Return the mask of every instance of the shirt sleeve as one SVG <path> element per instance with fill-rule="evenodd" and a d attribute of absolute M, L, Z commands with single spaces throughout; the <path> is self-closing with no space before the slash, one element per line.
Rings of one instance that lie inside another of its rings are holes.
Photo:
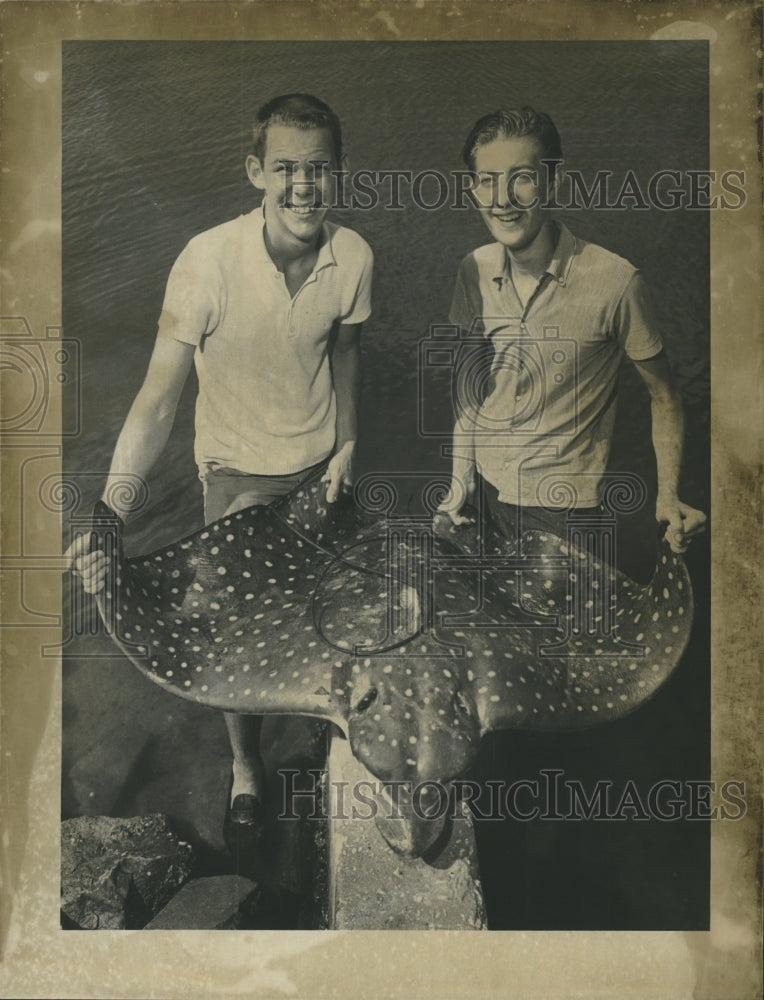
<path fill-rule="evenodd" d="M 457 273 L 448 321 L 464 330 L 469 331 L 483 333 L 484 329 L 482 322 L 482 309 L 478 303 L 482 301 L 479 289 L 479 279 L 477 265 L 472 254 L 462 260 Z"/>
<path fill-rule="evenodd" d="M 203 337 L 214 330 L 219 320 L 220 307 L 219 282 L 214 260 L 206 259 L 199 245 L 193 239 L 183 250 L 172 267 L 167 283 L 162 310 L 159 321 L 159 334 L 198 347 Z"/>
<path fill-rule="evenodd" d="M 340 322 L 345 325 L 358 324 L 366 321 L 371 314 L 371 302 L 373 267 L 374 259 L 371 249 L 364 241 L 363 245 L 365 252 L 363 265 L 350 311 L 340 318 Z"/>
<path fill-rule="evenodd" d="M 646 360 L 658 354 L 663 348 L 662 341 L 657 329 L 645 282 L 639 272 L 635 272 L 628 284 L 616 308 L 613 323 L 614 336 L 629 358 L 636 361 Z"/>

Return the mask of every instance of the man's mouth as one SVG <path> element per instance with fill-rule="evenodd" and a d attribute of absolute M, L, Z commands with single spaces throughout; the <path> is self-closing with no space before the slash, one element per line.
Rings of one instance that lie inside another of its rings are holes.
<path fill-rule="evenodd" d="M 512 212 L 500 213 L 493 212 L 492 216 L 499 221 L 506 224 L 514 223 L 520 220 L 523 214 L 517 210 Z"/>
<path fill-rule="evenodd" d="M 319 210 L 320 206 L 315 204 L 297 204 L 286 201 L 282 203 L 282 208 L 302 217 L 306 217 L 315 213 Z"/>

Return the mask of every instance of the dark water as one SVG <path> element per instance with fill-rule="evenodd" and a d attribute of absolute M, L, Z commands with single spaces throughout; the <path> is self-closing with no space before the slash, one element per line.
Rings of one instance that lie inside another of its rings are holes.
<path fill-rule="evenodd" d="M 243 173 L 251 118 L 258 105 L 278 93 L 305 90 L 322 97 L 340 113 L 351 169 L 458 170 L 460 145 L 475 118 L 497 106 L 531 104 L 553 115 L 562 136 L 566 164 L 590 177 L 600 168 L 620 179 L 632 169 L 644 188 L 654 172 L 707 167 L 707 50 L 704 42 L 606 43 L 94 43 L 64 45 L 63 273 L 65 334 L 81 341 L 82 370 L 79 385 L 83 432 L 65 448 L 68 474 L 106 473 L 117 435 L 146 369 L 169 267 L 190 236 L 255 206 L 258 197 Z M 706 823 L 546 823 L 483 824 L 480 845 L 492 922 L 496 927 L 704 927 L 708 917 L 708 833 Z M 417 209 L 404 187 L 404 211 L 374 210 L 334 215 L 367 238 L 376 254 L 374 313 L 364 330 L 364 380 L 360 451 L 361 471 L 441 470 L 440 440 L 417 435 L 417 347 L 433 323 L 445 321 L 458 261 L 488 236 L 472 211 Z M 689 558 L 698 604 L 696 635 L 682 665 L 664 691 L 631 719 L 578 737 L 501 734 L 486 740 L 481 766 L 483 777 L 535 777 L 540 767 L 564 767 L 572 777 L 634 780 L 646 788 L 658 778 L 701 778 L 708 774 L 708 548 L 700 541 Z M 708 510 L 709 258 L 707 213 L 647 211 L 566 211 L 560 215 L 575 233 L 620 253 L 642 269 L 652 289 L 662 332 L 685 394 L 688 427 L 682 493 L 690 503 Z M 139 552 L 168 542 L 201 524 L 201 496 L 192 457 L 194 376 L 180 404 L 172 439 L 151 480 L 151 503 L 130 527 L 129 546 Z M 637 472 L 655 489 L 647 394 L 625 366 L 612 466 Z M 653 514 L 646 508 L 622 526 L 620 554 L 623 567 L 644 579 L 652 561 Z M 448 421 L 449 405 L 446 382 L 427 376 L 427 411 Z M 97 476 L 79 479 L 87 503 L 101 491 Z"/>

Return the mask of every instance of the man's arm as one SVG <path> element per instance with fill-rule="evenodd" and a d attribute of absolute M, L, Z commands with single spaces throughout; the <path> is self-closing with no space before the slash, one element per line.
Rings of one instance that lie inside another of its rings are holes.
<path fill-rule="evenodd" d="M 475 340 L 473 334 L 482 312 L 482 298 L 479 293 L 479 276 L 474 255 L 470 255 L 460 262 L 456 277 L 449 314 L 450 323 L 459 328 L 459 347 L 455 374 L 455 391 L 451 400 L 454 414 L 451 455 L 452 463 L 450 491 L 437 510 L 448 515 L 453 523 L 458 525 L 470 522 L 471 518 L 461 513 L 462 508 L 474 496 L 476 480 L 475 449 L 474 433 L 479 426 L 479 412 L 482 401 L 474 396 L 487 387 L 490 375 L 493 351 L 489 344 L 481 339 Z M 459 372 L 469 372 L 469 379 L 460 378 Z"/>
<path fill-rule="evenodd" d="M 480 409 L 483 395 L 487 395 L 490 391 L 493 348 L 488 341 L 471 341 L 466 338 L 465 331 L 460 330 L 460 341 L 463 345 L 457 364 L 460 371 L 469 373 L 469 378 L 456 377 L 456 389 L 452 402 L 454 413 L 454 423 L 451 448 L 452 464 L 450 491 L 439 507 L 439 511 L 447 514 L 455 525 L 469 523 L 474 519 L 461 513 L 462 508 L 472 500 L 476 486 L 475 433 L 481 429 Z"/>
<path fill-rule="evenodd" d="M 120 517 L 126 519 L 131 513 L 129 508 L 121 509 L 114 504 L 121 491 L 108 489 L 108 485 L 133 477 L 146 478 L 168 441 L 179 399 L 193 361 L 195 347 L 166 336 L 157 338 L 146 376 L 129 412 L 117 442 L 104 495 Z M 66 554 L 75 570 L 81 575 L 84 588 L 91 593 L 97 593 L 103 585 L 107 569 L 106 555 L 99 551 L 88 553 L 89 537 L 84 535 L 77 538 Z"/>
<path fill-rule="evenodd" d="M 351 488 L 354 480 L 354 462 L 357 439 L 357 418 L 360 393 L 360 337 L 362 324 L 339 324 L 334 337 L 330 355 L 333 382 L 336 398 L 336 412 L 335 453 L 322 480 L 327 483 L 327 502 L 335 502 L 343 485 Z"/>
<path fill-rule="evenodd" d="M 633 362 L 651 394 L 652 438 L 656 459 L 658 479 L 658 493 L 656 503 L 656 519 L 661 523 L 667 523 L 667 538 L 673 552 L 685 552 L 692 537 L 705 529 L 707 515 L 683 503 L 678 496 L 678 484 L 681 465 L 684 430 L 684 421 L 680 395 L 665 354 L 662 352 L 651 359 Z"/>
<path fill-rule="evenodd" d="M 461 513 L 463 506 L 473 498 L 476 486 L 476 472 L 474 448 L 474 428 L 477 423 L 477 412 L 465 407 L 458 408 L 453 429 L 451 453 L 452 461 L 451 480 L 449 493 L 438 508 L 439 512 L 447 513 L 454 524 L 459 525 L 472 522 L 472 518 Z"/>

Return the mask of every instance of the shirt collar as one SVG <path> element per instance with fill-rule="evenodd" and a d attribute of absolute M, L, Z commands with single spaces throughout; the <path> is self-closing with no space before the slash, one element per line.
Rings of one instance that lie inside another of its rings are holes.
<path fill-rule="evenodd" d="M 334 229 L 324 220 L 321 233 L 317 260 L 312 273 L 315 273 L 327 266 L 337 265 L 333 249 L 333 241 Z M 257 254 L 264 258 L 271 266 L 276 267 L 268 252 L 265 241 L 265 196 L 260 206 L 254 209 L 251 214 L 255 223 Z"/>
<path fill-rule="evenodd" d="M 562 286 L 566 285 L 569 272 L 576 249 L 576 239 L 567 227 L 559 222 L 554 222 L 559 234 L 553 255 L 544 273 L 548 274 Z M 509 257 L 501 243 L 497 245 L 499 251 L 496 274 L 493 280 L 501 287 L 501 283 L 510 276 Z"/>

